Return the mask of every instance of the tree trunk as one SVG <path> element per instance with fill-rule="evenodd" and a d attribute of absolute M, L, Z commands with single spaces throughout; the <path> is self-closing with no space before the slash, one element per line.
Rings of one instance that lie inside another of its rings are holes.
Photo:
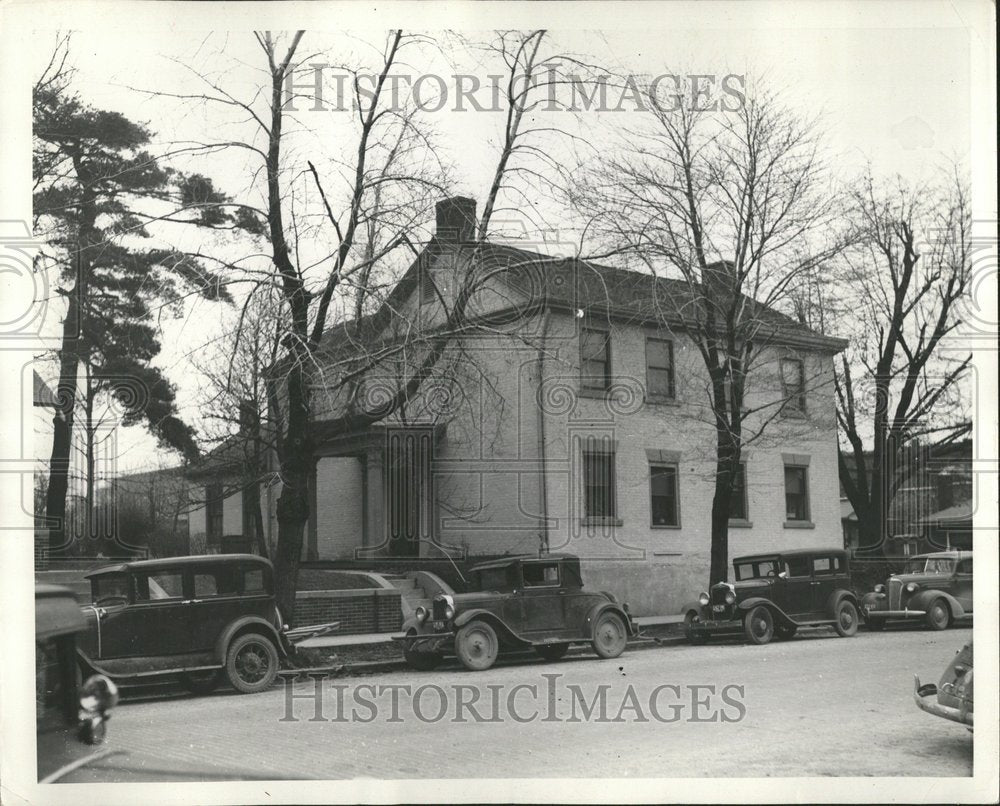
<path fill-rule="evenodd" d="M 49 483 L 46 495 L 46 516 L 49 533 L 49 550 L 51 556 L 63 550 L 68 546 L 66 526 L 66 510 L 73 421 L 77 394 L 77 378 L 79 366 L 79 357 L 75 350 L 75 341 L 79 338 L 80 310 L 82 291 L 79 281 L 68 296 L 68 309 L 63 324 L 62 345 L 59 353 L 60 369 L 56 412 L 53 418 L 53 441 L 49 469 Z"/>

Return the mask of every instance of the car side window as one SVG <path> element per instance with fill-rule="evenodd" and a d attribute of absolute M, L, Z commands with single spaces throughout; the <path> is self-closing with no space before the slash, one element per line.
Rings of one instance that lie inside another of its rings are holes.
<path fill-rule="evenodd" d="M 194 574 L 194 596 L 199 597 L 226 596 L 236 595 L 236 577 L 232 569 L 214 569 Z"/>
<path fill-rule="evenodd" d="M 557 564 L 547 564 L 535 563 L 523 565 L 523 577 L 525 587 L 558 586 L 559 582 L 559 572 Z"/>
<path fill-rule="evenodd" d="M 813 573 L 816 575 L 831 575 L 833 572 L 833 565 L 830 557 L 818 557 L 813 559 Z"/>
<path fill-rule="evenodd" d="M 180 571 L 174 572 L 162 572 L 135 576 L 135 601 L 154 601 L 183 598 L 183 576 Z"/>
<path fill-rule="evenodd" d="M 245 594 L 262 593 L 267 593 L 264 578 L 264 574 L 262 569 L 248 569 L 243 571 L 243 591 Z"/>
<path fill-rule="evenodd" d="M 789 578 L 802 577 L 808 577 L 811 575 L 810 568 L 810 561 L 808 557 L 797 557 L 785 559 L 785 569 Z"/>
<path fill-rule="evenodd" d="M 958 563 L 956 571 L 959 574 L 967 574 L 971 575 L 973 572 L 973 560 L 971 559 L 963 559 Z"/>

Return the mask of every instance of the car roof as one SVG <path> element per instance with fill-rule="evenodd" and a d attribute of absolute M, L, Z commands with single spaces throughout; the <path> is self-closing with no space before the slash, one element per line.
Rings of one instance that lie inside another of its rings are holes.
<path fill-rule="evenodd" d="M 469 571 L 474 572 L 496 568 L 507 567 L 516 563 L 522 562 L 556 560 L 567 560 L 579 562 L 579 558 L 575 555 L 567 553 L 551 553 L 543 555 L 514 555 L 498 558 L 477 564 L 471 567 Z"/>
<path fill-rule="evenodd" d="M 783 551 L 764 552 L 756 554 L 738 557 L 733 559 L 733 563 L 753 561 L 778 557 L 796 557 L 809 556 L 846 555 L 847 551 L 842 548 L 818 548 L 816 549 L 799 549 Z"/>
<path fill-rule="evenodd" d="M 222 563 L 256 564 L 270 567 L 271 563 L 266 558 L 250 554 L 209 554 L 207 555 L 195 555 L 132 561 L 101 567 L 86 575 L 88 579 L 93 577 L 132 570 L 153 570 L 157 569 L 211 565 Z"/>
<path fill-rule="evenodd" d="M 64 587 L 48 584 L 37 584 L 35 588 L 35 628 L 36 640 L 43 640 L 54 636 L 80 632 L 86 628 L 86 622 L 72 590 Z"/>

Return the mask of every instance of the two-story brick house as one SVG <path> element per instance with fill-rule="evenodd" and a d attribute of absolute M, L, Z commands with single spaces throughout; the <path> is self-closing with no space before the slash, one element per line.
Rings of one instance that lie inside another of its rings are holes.
<path fill-rule="evenodd" d="M 406 556 L 413 561 L 561 550 L 582 556 L 588 586 L 615 591 L 638 615 L 672 613 L 707 584 L 715 458 L 715 429 L 708 403 L 704 362 L 684 327 L 684 283 L 502 245 L 469 245 L 475 202 L 454 198 L 438 205 L 438 233 L 396 287 L 386 304 L 398 321 L 416 322 L 432 333 L 468 271 L 478 270 L 484 278 L 470 307 L 476 326 L 455 337 L 438 376 L 428 379 L 404 410 L 352 434 L 329 428 L 350 397 L 341 384 L 317 390 L 315 485 L 305 558 L 343 560 Z M 771 421 L 761 438 L 746 447 L 730 530 L 730 555 L 776 548 L 841 545 L 832 359 L 845 343 L 816 333 L 774 311 L 760 310 L 761 339 L 767 341 L 765 356 L 748 385 L 747 404 Z M 344 353 L 377 342 L 378 314 L 371 320 L 336 329 L 328 339 L 330 378 Z M 399 374 L 388 361 L 347 391 L 370 402 L 398 383 Z"/>

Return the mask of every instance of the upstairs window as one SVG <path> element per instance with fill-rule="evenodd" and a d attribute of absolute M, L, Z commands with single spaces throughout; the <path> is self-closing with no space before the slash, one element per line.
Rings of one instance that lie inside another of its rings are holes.
<path fill-rule="evenodd" d="M 646 392 L 648 397 L 654 399 L 673 399 L 675 395 L 675 388 L 673 350 L 673 344 L 670 340 L 654 337 L 647 337 L 645 345 L 646 373 Z"/>
<path fill-rule="evenodd" d="M 730 519 L 744 521 L 749 520 L 746 478 L 746 464 L 740 463 L 736 471 L 732 484 L 732 492 L 730 502 Z"/>
<path fill-rule="evenodd" d="M 220 542 L 223 531 L 223 489 L 221 484 L 211 484 L 206 487 L 206 533 L 208 538 Z"/>
<path fill-rule="evenodd" d="M 610 343 L 610 334 L 607 330 L 587 327 L 581 331 L 581 387 L 588 390 L 603 391 L 610 387 L 611 364 Z"/>
<path fill-rule="evenodd" d="M 806 407 L 804 363 L 799 359 L 785 358 L 780 360 L 780 368 L 782 384 L 782 392 L 786 411 L 805 413 Z"/>

